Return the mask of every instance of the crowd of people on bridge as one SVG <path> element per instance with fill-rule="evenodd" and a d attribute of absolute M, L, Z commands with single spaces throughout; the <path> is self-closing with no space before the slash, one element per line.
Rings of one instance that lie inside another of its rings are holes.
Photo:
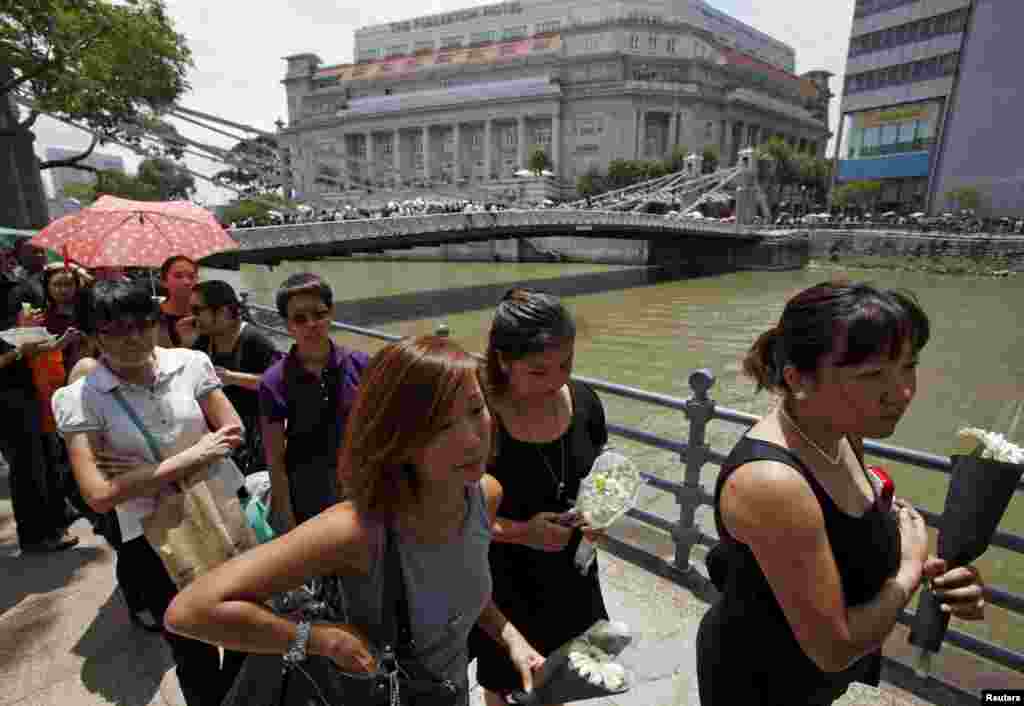
<path fill-rule="evenodd" d="M 507 205 L 497 202 L 462 199 L 431 199 L 418 198 L 399 201 L 391 200 L 374 207 L 345 205 L 340 208 L 324 209 L 318 210 L 308 207 L 287 212 L 279 210 L 269 210 L 263 217 L 249 217 L 230 224 L 230 228 L 242 228 L 322 222 L 329 222 L 441 214 L 492 212 L 507 209 Z"/>
<path fill-rule="evenodd" d="M 685 202 L 656 191 L 650 191 L 650 202 L 638 198 L 638 193 L 624 196 L 625 208 L 618 202 L 595 202 L 591 199 L 558 202 L 548 199 L 511 204 L 501 201 L 482 201 L 466 199 L 424 198 L 384 202 L 374 207 L 347 205 L 337 208 L 319 210 L 306 206 L 291 211 L 271 210 L 262 216 L 245 218 L 229 224 L 232 229 L 316 222 L 359 220 L 438 214 L 491 212 L 510 209 L 615 210 L 641 208 L 641 212 L 661 215 L 670 220 L 733 224 L 737 221 L 735 197 L 728 193 L 714 194 L 711 198 Z M 904 230 L 916 233 L 940 235 L 980 236 L 1024 234 L 1024 219 L 980 217 L 973 211 L 947 212 L 931 216 L 923 212 L 896 211 L 872 212 L 857 208 L 829 209 L 820 204 L 814 208 L 785 201 L 771 207 L 771 214 L 754 213 L 750 218 L 750 225 L 761 226 L 860 229 L 866 228 Z"/>
<path fill-rule="evenodd" d="M 572 378 L 578 327 L 567 307 L 551 294 L 515 286 L 497 303 L 482 362 L 445 336 L 406 337 L 368 353 L 337 344 L 329 335 L 334 302 L 330 284 L 308 271 L 284 279 L 275 296 L 276 309 L 294 343 L 284 353 L 248 318 L 234 288 L 220 280 L 200 281 L 197 264 L 182 256 L 169 259 L 159 273 L 165 297 L 155 297 L 150 282 L 108 276 L 98 279 L 65 262 L 47 269 L 35 249 L 20 244 L 6 309 L 14 328 L 43 322 L 61 335 L 46 345 L 0 343 L 1 398 L 11 423 L 0 428 L 0 450 L 8 461 L 19 543 L 25 554 L 71 550 L 78 540 L 67 528 L 83 513 L 117 550 L 116 577 L 130 605 L 167 639 L 187 706 L 306 702 L 302 688 L 277 702 L 283 663 L 331 664 L 351 674 L 378 670 L 387 609 L 381 602 L 399 580 L 407 597 L 410 657 L 432 683 L 453 685 L 451 704 L 469 704 L 468 663 L 474 658 L 487 706 L 503 704 L 511 691 L 530 689 L 548 654 L 609 615 L 596 561 L 581 573 L 574 558 L 583 539 L 601 544 L 603 534 L 572 511 L 577 492 L 609 438 L 603 404 L 592 386 Z M 877 480 L 864 466 L 863 439 L 889 437 L 915 396 L 917 362 L 929 338 L 929 319 L 912 295 L 861 283 L 822 282 L 787 301 L 778 324 L 753 343 L 743 365 L 758 387 L 778 394 L 779 406 L 744 434 L 723 465 L 715 489 L 715 521 L 721 541 L 707 559 L 708 571 L 722 593 L 700 623 L 695 666 L 702 704 L 830 704 L 854 682 L 878 684 L 881 646 L 924 581 L 929 581 L 951 615 L 972 620 L 983 618 L 982 579 L 973 566 L 952 568 L 929 554 L 924 520 L 908 501 L 886 504 Z M 178 586 L 144 531 L 148 519 L 177 485 L 214 477 L 234 492 L 260 473 L 269 479 L 269 522 L 277 536 Z M 273 607 L 281 594 L 299 589 L 312 578 L 320 579 L 332 621 L 314 622 Z M 57 373 L 36 374 L 46 357 L 61 359 Z"/>

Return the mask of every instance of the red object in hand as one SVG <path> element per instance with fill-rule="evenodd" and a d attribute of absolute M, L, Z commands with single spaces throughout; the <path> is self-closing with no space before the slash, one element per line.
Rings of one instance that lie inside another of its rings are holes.
<path fill-rule="evenodd" d="M 867 470 L 875 476 L 881 483 L 881 491 L 878 498 L 881 508 L 886 511 L 891 509 L 893 501 L 895 488 L 893 480 L 885 469 L 880 466 L 868 466 Z"/>

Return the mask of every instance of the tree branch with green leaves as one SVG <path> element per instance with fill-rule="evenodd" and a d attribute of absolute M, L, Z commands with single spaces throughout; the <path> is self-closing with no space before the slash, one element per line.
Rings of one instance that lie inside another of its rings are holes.
<path fill-rule="evenodd" d="M 105 0 L 27 0 L 19 2 L 7 1 L 0 15 L 0 99 L 16 98 L 32 106 L 27 119 L 19 125 L 23 130 L 31 127 L 40 112 L 87 127 L 99 135 L 99 145 L 109 138 L 139 144 L 143 137 L 131 134 L 127 126 L 155 120 L 188 89 L 186 74 L 193 63 L 183 35 L 176 32 L 161 0 L 128 0 L 116 3 Z"/>

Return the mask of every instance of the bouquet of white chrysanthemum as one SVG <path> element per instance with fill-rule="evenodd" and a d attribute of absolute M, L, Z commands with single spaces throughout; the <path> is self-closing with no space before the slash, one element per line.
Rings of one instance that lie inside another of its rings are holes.
<path fill-rule="evenodd" d="M 1003 434 L 996 432 L 991 432 L 976 428 L 962 428 L 958 433 L 961 445 L 961 455 L 966 456 L 975 455 L 982 459 L 990 459 L 1004 463 L 1019 464 L 1024 464 L 1024 448 L 1013 443 Z"/>
<path fill-rule="evenodd" d="M 595 460 L 590 473 L 582 480 L 576 502 L 575 509 L 593 529 L 606 529 L 636 504 L 639 491 L 643 483 L 642 477 L 630 459 L 614 451 L 604 451 Z"/>
<path fill-rule="evenodd" d="M 1003 415 L 1007 423 L 997 427 L 1006 429 L 1005 434 L 972 427 L 961 428 L 958 433 L 958 452 L 951 456 L 953 466 L 944 508 L 938 527 L 937 557 L 946 560 L 949 568 L 966 565 L 978 559 L 988 548 L 1024 472 L 1024 448 L 1013 442 L 1024 413 L 1024 400 L 1010 405 Z M 915 622 L 908 641 L 918 649 L 916 670 L 922 676 L 930 673 L 932 657 L 941 647 L 951 615 L 941 611 L 940 602 L 929 588 L 922 591 Z"/>
<path fill-rule="evenodd" d="M 632 677 L 628 670 L 613 659 L 631 642 L 631 636 L 627 627 L 622 623 L 603 620 L 597 622 L 581 635 L 569 641 L 546 658 L 544 664 L 536 678 L 534 688 L 529 694 L 519 691 L 508 694 L 508 703 L 533 706 L 542 706 L 546 704 L 558 704 L 624 693 L 630 689 Z"/>
<path fill-rule="evenodd" d="M 580 518 L 591 528 L 604 531 L 636 505 L 643 478 L 631 460 L 615 451 L 605 450 L 596 458 L 588 475 L 582 480 L 572 514 Z M 593 544 L 583 537 L 575 555 L 575 564 L 583 574 L 589 571 L 596 554 Z"/>

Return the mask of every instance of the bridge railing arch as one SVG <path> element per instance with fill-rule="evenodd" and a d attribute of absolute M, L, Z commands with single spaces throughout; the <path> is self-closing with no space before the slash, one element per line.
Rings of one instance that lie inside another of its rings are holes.
<path fill-rule="evenodd" d="M 719 236 L 756 236 L 766 231 L 760 228 L 722 223 L 705 223 L 698 220 L 669 218 L 655 214 L 607 211 L 577 211 L 557 209 L 546 209 L 421 215 L 319 222 L 237 229 L 231 231 L 243 250 L 248 250 L 350 241 L 366 238 L 400 238 L 428 233 L 451 233 L 497 229 L 507 232 L 518 228 L 531 229 L 546 226 L 565 228 L 593 226 L 632 228 L 641 228 L 658 231 L 705 234 Z"/>
<path fill-rule="evenodd" d="M 711 395 L 716 378 L 708 368 L 691 372 L 688 381 L 691 395 L 685 399 L 593 378 L 574 375 L 573 379 L 581 381 L 603 393 L 684 413 L 688 423 L 686 440 L 674 439 L 609 421 L 607 425 L 610 434 L 648 446 L 677 454 L 683 467 L 683 480 L 678 482 L 642 472 L 645 483 L 651 488 L 673 495 L 679 508 L 679 517 L 672 519 L 634 507 L 627 515 L 638 522 L 668 533 L 675 544 L 675 553 L 671 561 L 610 536 L 607 540 L 611 551 L 625 559 L 709 597 L 715 592 L 693 561 L 693 550 L 698 545 L 712 548 L 719 539 L 704 532 L 696 522 L 696 511 L 702 507 L 713 507 L 714 499 L 702 486 L 702 476 L 706 466 L 723 464 L 727 451 L 713 449 L 707 443 L 707 430 L 710 423 L 721 422 L 748 428 L 760 420 L 757 416 L 718 405 Z M 952 628 L 946 633 L 946 642 L 1017 672 L 1024 672 L 1024 655 L 1004 645 L 991 642 Z M 865 442 L 866 455 L 910 465 L 923 470 L 949 475 L 953 469 L 951 457 L 870 441 Z M 1024 596 L 996 586 L 985 586 L 985 597 L 988 602 L 1017 615 L 1024 615 Z M 280 326 L 277 311 L 268 307 L 248 305 L 246 317 L 257 325 L 281 336 L 290 336 Z M 929 678 L 900 685 L 922 693 L 947 695 L 951 700 L 962 700 L 965 694 L 955 686 Z M 332 329 L 386 341 L 400 340 L 400 336 L 373 329 L 333 321 Z M 1024 537 L 998 530 L 991 544 L 1019 555 L 1024 554 Z M 918 507 L 928 526 L 937 527 L 942 515 Z M 914 624 L 914 614 L 906 609 L 897 620 L 908 628 Z M 899 670 L 904 679 L 915 679 L 906 666 L 885 658 Z M 450 335 L 449 327 L 442 325 L 439 335 Z M 1018 484 L 1018 491 L 1024 491 L 1023 481 Z"/>

